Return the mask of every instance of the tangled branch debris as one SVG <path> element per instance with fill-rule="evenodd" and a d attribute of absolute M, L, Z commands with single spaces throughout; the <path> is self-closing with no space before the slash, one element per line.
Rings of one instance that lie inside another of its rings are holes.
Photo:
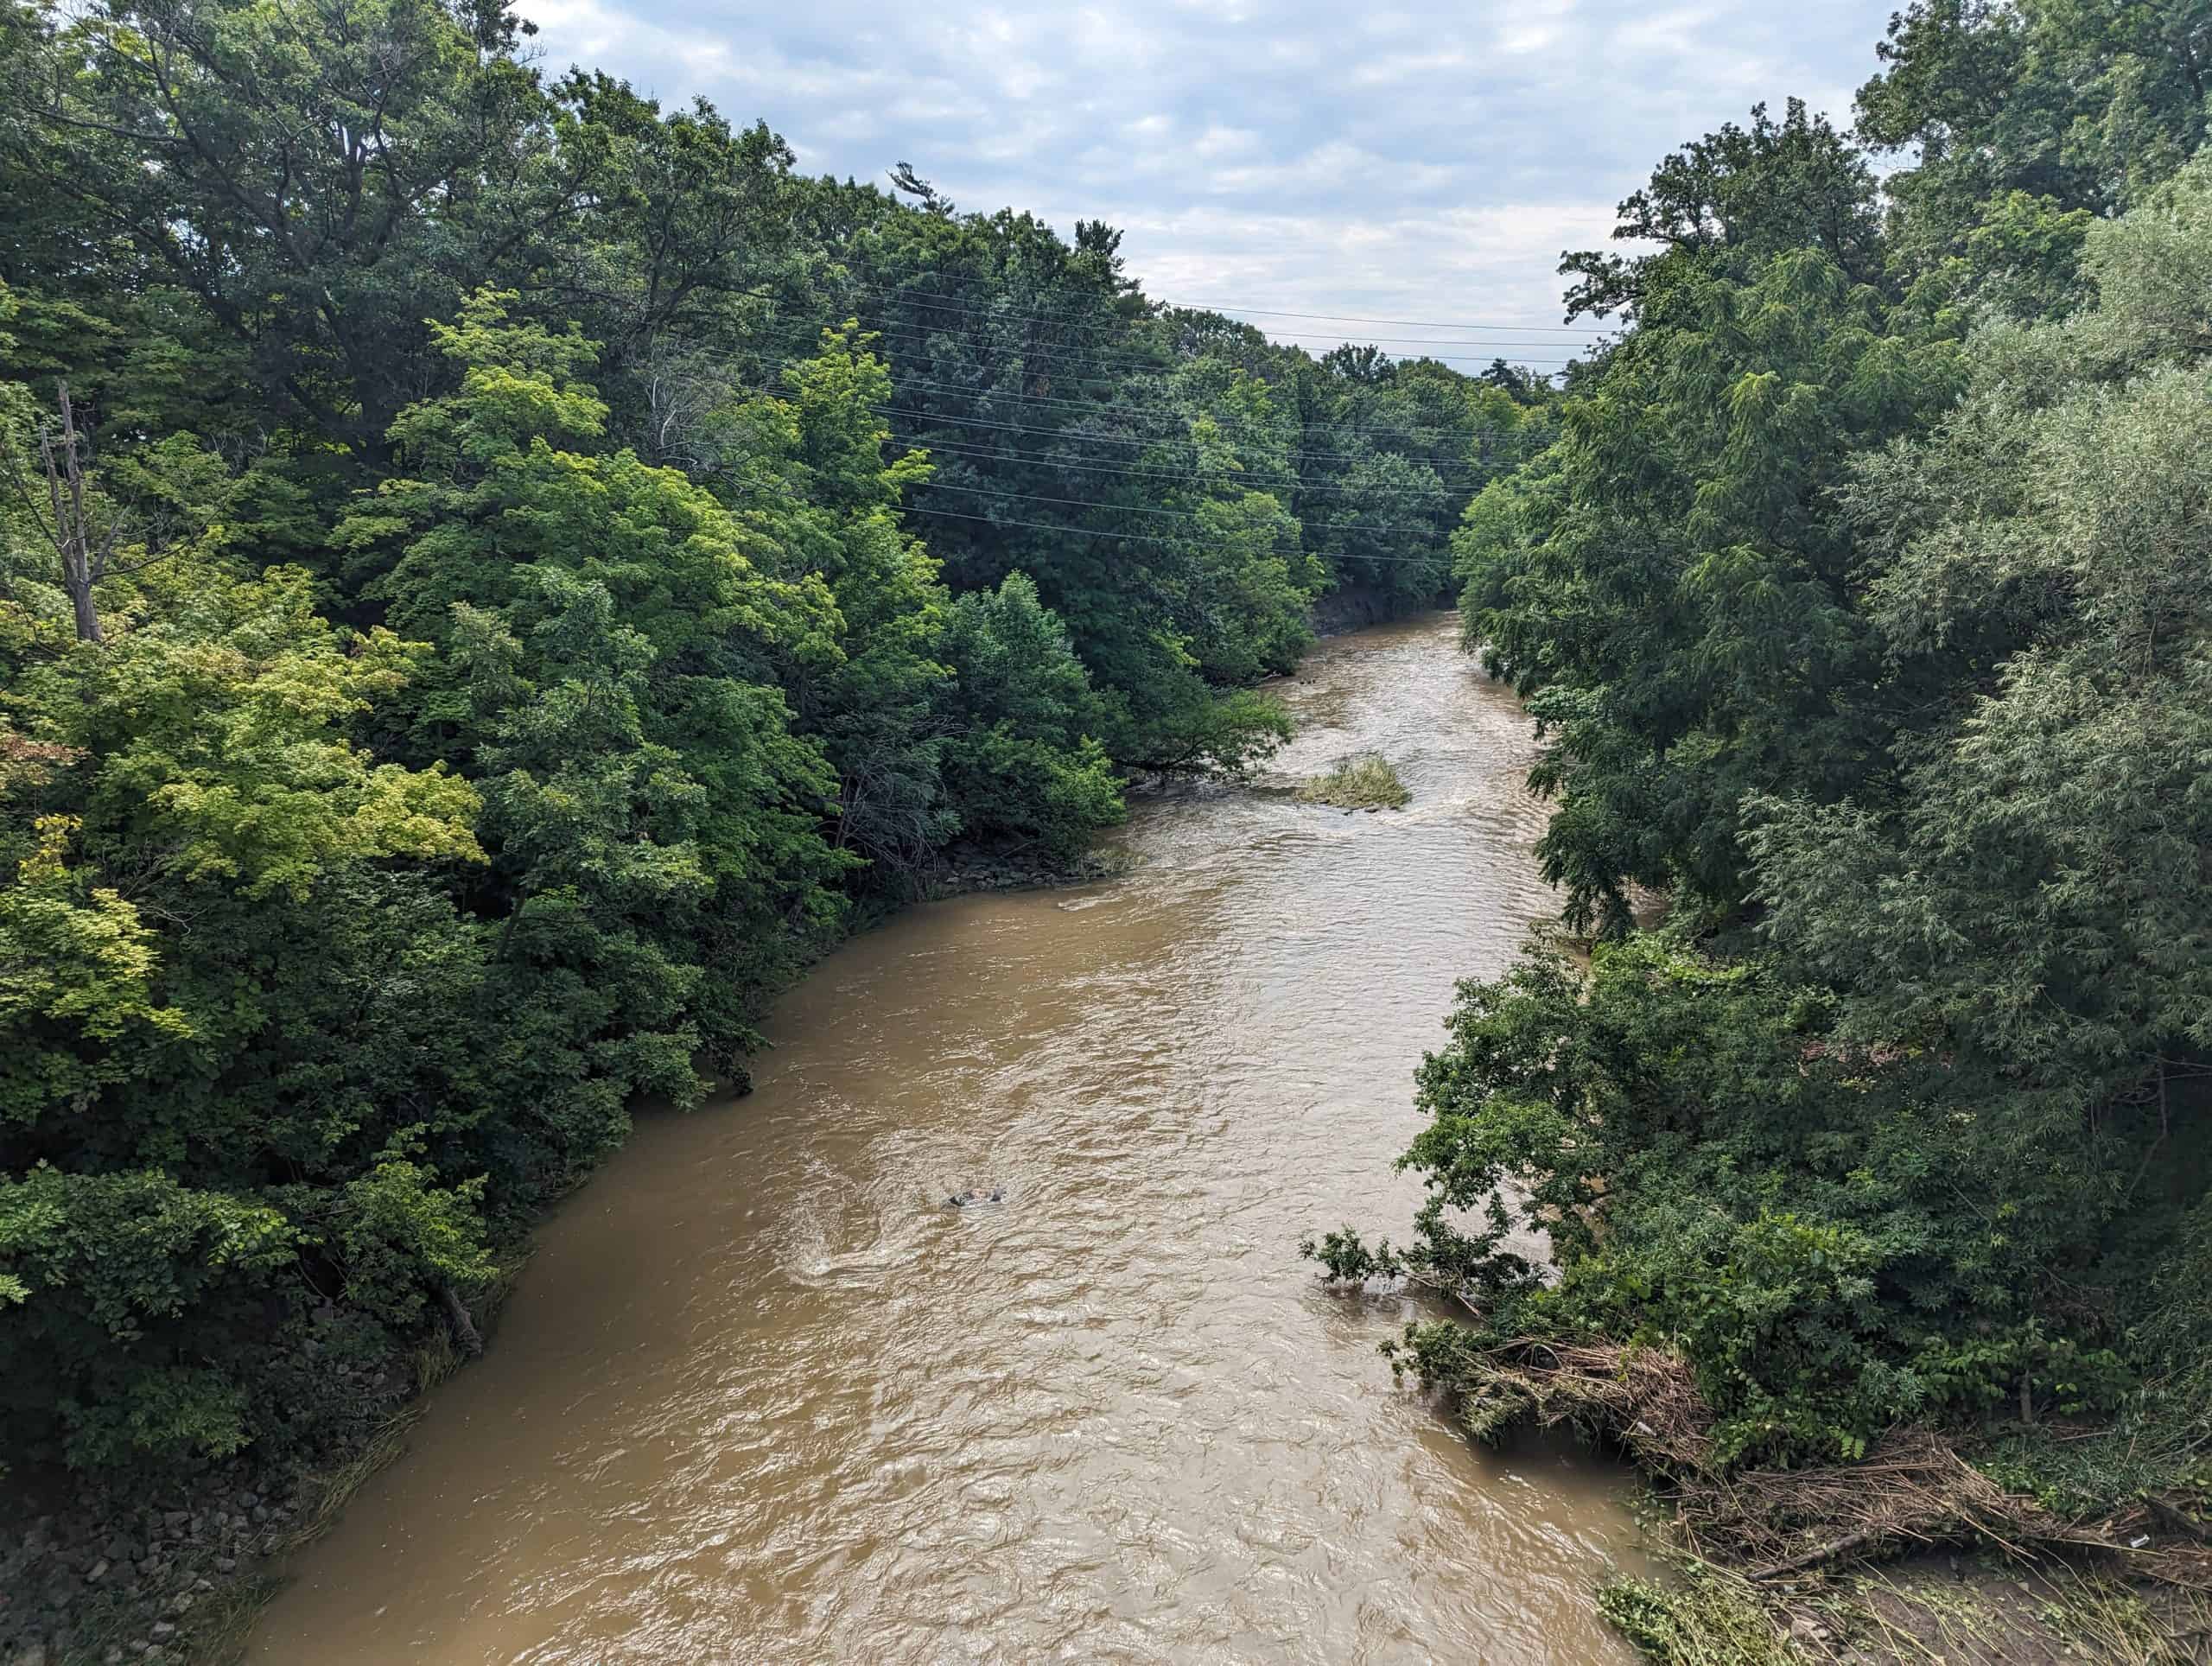
<path fill-rule="evenodd" d="M 1461 1421 L 1478 1439 L 1492 1440 L 1518 1424 L 1571 1428 L 1618 1446 L 1658 1478 L 1688 1549 L 1761 1582 L 1921 1547 L 1982 1543 L 2018 1555 L 2038 1552 L 2094 1553 L 2116 1558 L 2128 1574 L 2212 1591 L 2212 1550 L 2192 1520 L 2165 1500 L 2144 1499 L 2095 1523 L 2071 1522 L 2031 1498 L 2009 1491 L 1961 1459 L 1948 1439 L 1926 1428 L 1893 1429 L 1859 1461 L 1818 1467 L 1726 1472 L 1713 1459 L 1713 1415 L 1686 1361 L 1665 1349 L 1521 1339 L 1485 1351 L 1452 1383 Z"/>

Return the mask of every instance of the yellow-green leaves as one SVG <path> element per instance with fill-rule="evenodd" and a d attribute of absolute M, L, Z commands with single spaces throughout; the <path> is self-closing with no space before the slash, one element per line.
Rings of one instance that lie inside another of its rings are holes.
<path fill-rule="evenodd" d="M 258 582 L 238 583 L 208 570 L 182 616 L 158 620 L 115 637 L 105 652 L 73 662 L 76 699 L 53 702 L 48 715 L 63 738 L 99 754 L 90 807 L 97 836 L 149 840 L 162 868 L 190 881 L 224 881 L 256 898 L 281 891 L 301 899 L 334 864 L 381 857 L 482 860 L 472 829 L 478 802 L 473 788 L 437 765 L 420 771 L 376 762 L 349 739 L 346 726 L 407 681 L 425 651 L 380 629 L 359 637 L 340 632 L 313 611 L 306 575 L 276 569 Z"/>
<path fill-rule="evenodd" d="M 164 1040 L 188 1038 L 193 1031 L 184 1013 L 162 1002 L 155 990 L 160 967 L 156 939 L 135 906 L 111 887 L 94 885 L 68 861 L 77 818 L 49 815 L 35 823 L 34 847 L 0 887 L 0 1122 L 29 1120 L 58 1100 L 83 1108 L 101 1087 L 128 1078 L 137 1054 Z"/>

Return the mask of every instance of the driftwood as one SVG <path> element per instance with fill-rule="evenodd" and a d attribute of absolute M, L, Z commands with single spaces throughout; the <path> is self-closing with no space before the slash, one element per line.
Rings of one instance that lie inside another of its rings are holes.
<path fill-rule="evenodd" d="M 470 1356 L 480 1356 L 483 1350 L 483 1340 L 467 1307 L 450 1284 L 440 1286 L 439 1294 L 446 1313 L 457 1340 Z"/>
<path fill-rule="evenodd" d="M 1858 1552 L 1878 1550 L 1885 1542 L 1884 1530 L 1878 1527 L 1866 1527 L 1785 1561 L 1751 1571 L 1745 1576 L 1753 1580 L 1767 1580 L 1847 1559 Z"/>
<path fill-rule="evenodd" d="M 1463 1423 L 1485 1439 L 1520 1422 L 1573 1427 L 1619 1446 L 1658 1478 L 1688 1549 L 1761 1581 L 1918 1547 L 1982 1542 L 2016 1554 L 2039 1550 L 2103 1555 L 2118 1559 L 2127 1573 L 2212 1590 L 2212 1547 L 2203 1526 L 2165 1501 L 2146 1499 L 2096 1523 L 2069 1522 L 2031 1498 L 2011 1492 L 1963 1460 L 1948 1438 L 1923 1427 L 1891 1430 L 1856 1462 L 1791 1470 L 1726 1471 L 1713 1456 L 1713 1415 L 1686 1362 L 1668 1350 L 1592 1344 L 1562 1345 L 1531 1339 L 1493 1347 L 1462 1366 L 1452 1384 Z"/>

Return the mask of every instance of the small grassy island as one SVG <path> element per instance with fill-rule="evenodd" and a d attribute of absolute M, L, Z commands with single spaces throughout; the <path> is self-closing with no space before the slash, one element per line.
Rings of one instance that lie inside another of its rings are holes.
<path fill-rule="evenodd" d="M 1310 778 L 1301 785 L 1297 795 L 1300 802 L 1325 804 L 1349 810 L 1403 809 L 1411 797 L 1393 764 L 1377 754 L 1364 754 L 1344 760 L 1325 773 Z"/>

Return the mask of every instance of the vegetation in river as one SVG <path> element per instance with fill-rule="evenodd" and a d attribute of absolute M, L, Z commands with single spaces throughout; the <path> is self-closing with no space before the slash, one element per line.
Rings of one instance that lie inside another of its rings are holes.
<path fill-rule="evenodd" d="M 1477 1404 L 1513 1391 L 1518 1347 L 1659 1347 L 1681 1361 L 1709 1416 L 1705 1468 L 1745 1477 L 1859 1461 L 1909 1430 L 1935 1430 L 2108 1542 L 2116 1513 L 2152 1508 L 2151 1542 L 2200 1559 L 2212 1397 L 2212 174 L 2200 73 L 2212 35 L 2202 7 L 1923 4 L 1898 15 L 1850 137 L 1794 105 L 1688 145 L 1622 207 L 1620 233 L 1649 252 L 1573 256 L 1574 308 L 1614 311 L 1628 327 L 1570 390 L 1555 446 L 1475 498 L 1457 539 L 1467 641 L 1526 695 L 1544 747 L 1531 779 L 1558 807 L 1538 852 L 1574 926 L 1601 937 L 1587 973 L 1538 949 L 1503 977 L 1463 985 L 1444 1046 L 1418 1076 L 1427 1125 L 1405 1156 L 1430 1193 L 1410 1250 L 1370 1250 L 1347 1230 L 1313 1246 L 1332 1270 L 1391 1264 L 1467 1294 L 1482 1323 L 1414 1327 L 1403 1359 Z M 1844 1524 L 1827 1536 L 1844 1558 L 1911 1536 Z M 1672 897 L 1666 925 L 1638 932 L 1628 907 L 1635 887 Z M 1505 1247 L 1521 1229 L 1548 1235 L 1553 1278 Z"/>
<path fill-rule="evenodd" d="M 1378 754 L 1364 754 L 1342 761 L 1324 773 L 1310 778 L 1300 785 L 1297 796 L 1300 801 L 1352 810 L 1398 809 L 1408 803 L 1411 797 L 1393 764 Z"/>

